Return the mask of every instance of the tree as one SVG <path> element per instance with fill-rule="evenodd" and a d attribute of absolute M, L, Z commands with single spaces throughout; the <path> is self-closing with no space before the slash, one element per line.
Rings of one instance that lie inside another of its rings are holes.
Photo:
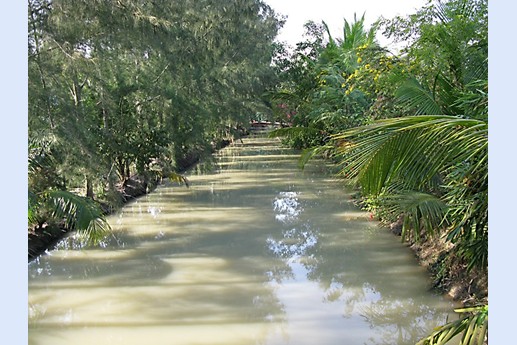
<path fill-rule="evenodd" d="M 436 114 L 465 115 L 487 121 L 488 87 L 488 13 L 487 0 L 451 0 L 445 2 L 437 1 L 426 6 L 407 18 L 397 17 L 390 21 L 384 21 L 385 33 L 399 41 L 409 42 L 402 51 L 407 62 L 410 77 L 398 92 L 399 99 L 414 113 L 423 114 Z"/>

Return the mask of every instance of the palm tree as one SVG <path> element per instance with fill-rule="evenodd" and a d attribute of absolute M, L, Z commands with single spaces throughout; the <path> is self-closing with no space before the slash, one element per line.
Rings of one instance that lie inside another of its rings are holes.
<path fill-rule="evenodd" d="M 110 227 L 99 204 L 92 199 L 75 194 L 66 190 L 55 170 L 55 161 L 52 151 L 41 144 L 32 143 L 30 149 L 28 163 L 28 225 L 29 231 L 42 234 L 46 233 L 54 238 L 59 238 L 61 232 L 75 231 L 88 242 L 96 243 L 105 236 Z M 32 255 L 36 253 L 28 253 Z"/>
<path fill-rule="evenodd" d="M 333 148 L 342 173 L 359 184 L 364 197 L 376 199 L 386 213 L 403 216 L 403 238 L 410 237 L 417 241 L 430 240 L 442 235 L 452 246 L 452 252 L 466 264 L 467 270 L 487 271 L 488 263 L 488 92 L 487 64 L 488 60 L 486 26 L 486 0 L 452 0 L 427 7 L 415 17 L 423 21 L 416 26 L 418 37 L 407 50 L 409 59 L 412 63 L 414 75 L 399 87 L 396 94 L 397 100 L 404 105 L 411 116 L 375 121 L 368 125 L 348 130 L 334 136 L 332 144 L 326 146 Z M 488 305 L 458 309 L 463 317 L 441 327 L 420 341 L 419 345 L 444 344 L 461 333 L 461 344 L 483 344 L 487 338 L 488 316 Z M 432 25 L 426 24 L 430 17 L 435 21 Z"/>
<path fill-rule="evenodd" d="M 35 229 L 42 229 L 48 226 L 54 226 L 58 227 L 64 231 L 76 231 L 89 242 L 96 243 L 110 230 L 109 224 L 106 220 L 102 210 L 93 200 L 64 190 L 49 190 L 42 193 L 35 194 L 29 190 L 28 219 L 29 227 Z"/>

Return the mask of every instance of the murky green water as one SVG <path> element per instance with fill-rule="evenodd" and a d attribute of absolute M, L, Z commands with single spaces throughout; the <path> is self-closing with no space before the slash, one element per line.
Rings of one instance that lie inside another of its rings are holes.
<path fill-rule="evenodd" d="M 170 183 L 124 207 L 121 212 L 108 218 L 115 232 L 99 247 L 82 247 L 72 239 L 65 240 L 58 249 L 29 264 L 29 345 L 170 344 L 266 344 L 320 345 L 337 344 L 412 344 L 444 321 L 454 305 L 430 292 L 428 275 L 416 262 L 411 251 L 351 203 L 350 195 L 339 182 L 327 175 L 322 164 L 313 161 L 303 172 L 297 168 L 298 154 L 279 146 L 275 139 L 249 138 L 219 152 L 213 164 L 200 165 L 187 174 L 191 184 L 190 188 Z"/>

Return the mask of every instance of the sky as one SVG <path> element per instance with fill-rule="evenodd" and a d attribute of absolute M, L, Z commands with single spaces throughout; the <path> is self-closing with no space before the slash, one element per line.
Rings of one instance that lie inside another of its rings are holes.
<path fill-rule="evenodd" d="M 355 12 L 359 18 L 365 13 L 365 23 L 368 28 L 381 16 L 388 19 L 393 18 L 398 15 L 405 15 L 413 13 L 427 3 L 427 0 L 317 0 L 263 0 L 269 5 L 279 14 L 287 16 L 287 21 L 277 38 L 278 41 L 284 41 L 293 46 L 298 42 L 302 41 L 304 31 L 303 26 L 307 21 L 312 20 L 317 23 L 326 22 L 331 32 L 335 38 L 343 38 L 342 30 L 345 18 L 348 22 L 353 22 Z M 377 38 L 380 44 L 388 47 L 391 43 L 379 33 Z"/>

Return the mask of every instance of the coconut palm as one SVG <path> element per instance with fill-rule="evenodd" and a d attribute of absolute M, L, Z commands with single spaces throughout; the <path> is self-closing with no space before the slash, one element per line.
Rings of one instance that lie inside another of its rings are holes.
<path fill-rule="evenodd" d="M 364 197 L 376 200 L 386 214 L 403 217 L 403 238 L 411 237 L 415 241 L 432 240 L 437 236 L 442 236 L 453 246 L 451 252 L 466 263 L 467 270 L 477 269 L 486 272 L 488 265 L 488 102 L 487 64 L 486 7 L 486 0 L 472 1 L 456 0 L 430 7 L 413 18 L 423 18 L 421 26 L 415 26 L 420 35 L 407 51 L 415 74 L 397 89 L 396 97 L 411 116 L 376 121 L 368 125 L 345 131 L 333 137 L 336 158 L 344 175 L 355 180 L 359 184 Z M 461 344 L 484 344 L 487 335 L 488 319 L 488 305 L 457 310 L 465 316 L 441 327 L 418 344 L 445 344 L 455 336 L 462 333 Z M 435 20 L 433 25 L 426 24 L 429 16 Z"/>
<path fill-rule="evenodd" d="M 28 220 L 30 226 L 36 229 L 43 229 L 45 225 L 56 226 L 63 229 L 62 231 L 75 231 L 88 242 L 95 243 L 102 239 L 110 228 L 99 205 L 92 200 L 67 191 L 59 190 L 50 190 L 39 194 L 29 191 Z"/>

